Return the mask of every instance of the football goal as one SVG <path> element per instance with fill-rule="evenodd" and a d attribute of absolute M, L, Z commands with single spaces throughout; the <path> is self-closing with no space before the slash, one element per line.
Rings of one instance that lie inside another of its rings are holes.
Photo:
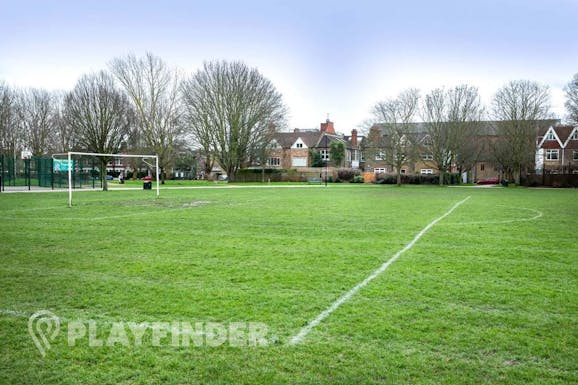
<path fill-rule="evenodd" d="M 84 156 L 112 158 L 141 158 L 145 164 L 154 169 L 156 176 L 156 197 L 159 197 L 160 193 L 159 188 L 159 164 L 157 155 L 146 155 L 124 154 L 110 154 L 102 153 L 80 152 L 71 152 L 56 154 L 52 154 L 54 171 L 67 172 L 68 176 L 68 206 L 72 208 L 72 196 L 74 187 L 73 182 L 73 173 L 75 170 L 75 166 L 73 157 L 80 157 Z M 100 170 L 101 177 L 106 178 L 107 169 Z M 64 156 L 64 155 L 68 156 L 66 160 L 55 158 L 58 156 Z M 147 159 L 154 159 L 154 165 L 147 162 Z"/>

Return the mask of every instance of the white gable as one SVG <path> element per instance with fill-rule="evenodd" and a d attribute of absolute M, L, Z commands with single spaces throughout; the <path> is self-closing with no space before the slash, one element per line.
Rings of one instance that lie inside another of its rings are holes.
<path fill-rule="evenodd" d="M 544 136 L 538 146 L 538 147 L 542 147 L 545 141 L 550 140 L 549 138 L 553 137 L 557 142 L 562 149 L 564 146 L 558 136 L 553 126 L 550 126 L 550 127 L 544 135 Z"/>
<path fill-rule="evenodd" d="M 568 143 L 572 140 L 578 140 L 578 126 L 576 126 L 572 131 L 564 144 L 564 147 L 566 147 Z"/>
<path fill-rule="evenodd" d="M 291 147 L 292 149 L 303 148 L 308 148 L 307 146 L 300 137 L 294 142 L 294 143 Z"/>

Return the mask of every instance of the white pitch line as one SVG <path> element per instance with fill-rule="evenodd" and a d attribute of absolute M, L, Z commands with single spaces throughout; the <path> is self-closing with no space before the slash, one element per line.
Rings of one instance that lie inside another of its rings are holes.
<path fill-rule="evenodd" d="M 299 333 L 292 337 L 289 343 L 290 345 L 294 345 L 302 341 L 307 336 L 309 332 L 319 324 L 334 311 L 347 301 L 361 289 L 382 273 L 405 252 L 411 248 L 423 235 L 437 223 L 451 214 L 457 208 L 468 200 L 472 196 L 469 196 L 455 204 L 444 214 L 431 222 L 416 235 L 404 248 L 399 251 L 383 264 L 369 276 L 350 290 L 337 300 L 299 331 Z"/>
<path fill-rule="evenodd" d="M 526 222 L 535 220 L 540 218 L 544 215 L 541 211 L 534 209 L 521 207 L 517 207 L 501 205 L 497 205 L 497 206 L 509 208 L 513 208 L 517 210 L 524 210 L 535 213 L 535 215 L 531 217 L 523 218 L 519 218 L 506 220 L 488 221 L 477 221 L 465 222 L 445 223 L 442 225 L 449 226 L 456 225 L 460 226 L 465 225 L 473 225 L 473 224 L 477 225 L 500 224 L 506 224 L 520 222 Z"/>

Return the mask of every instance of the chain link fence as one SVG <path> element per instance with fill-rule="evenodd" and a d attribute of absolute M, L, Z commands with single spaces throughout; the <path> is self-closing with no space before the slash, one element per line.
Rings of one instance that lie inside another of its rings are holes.
<path fill-rule="evenodd" d="M 27 159 L 21 159 L 16 157 L 0 156 L 0 190 L 5 192 L 6 188 L 17 190 L 29 190 L 41 188 L 57 189 L 64 188 L 68 188 L 68 171 L 54 171 L 54 162 L 53 158 L 34 157 Z M 98 188 L 102 187 L 98 162 L 92 158 L 86 159 L 78 159 L 74 161 L 74 168 L 72 174 L 72 182 L 73 188 Z"/>

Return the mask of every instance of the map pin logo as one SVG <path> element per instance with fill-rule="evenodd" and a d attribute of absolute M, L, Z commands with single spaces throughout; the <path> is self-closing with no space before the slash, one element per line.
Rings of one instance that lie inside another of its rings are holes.
<path fill-rule="evenodd" d="M 53 313 L 47 310 L 42 310 L 35 313 L 29 318 L 28 325 L 28 330 L 34 343 L 43 357 L 45 357 L 46 353 L 51 347 L 50 342 L 56 338 L 60 330 L 60 319 Z"/>

